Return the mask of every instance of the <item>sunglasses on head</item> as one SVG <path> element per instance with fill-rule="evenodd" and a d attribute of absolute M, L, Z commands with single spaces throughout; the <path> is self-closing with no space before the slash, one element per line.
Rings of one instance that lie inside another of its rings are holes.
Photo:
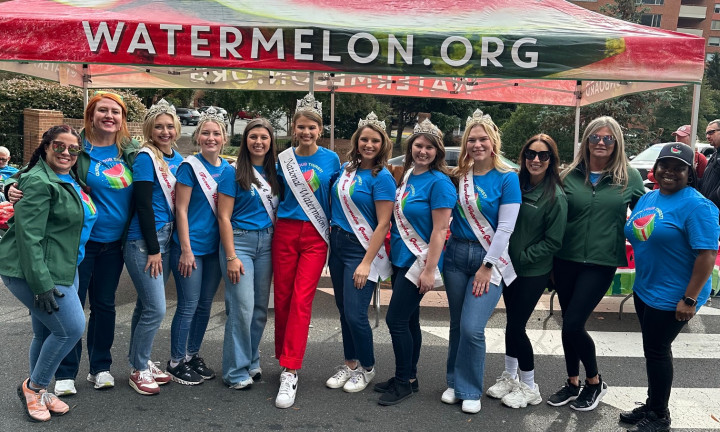
<path fill-rule="evenodd" d="M 67 145 L 60 141 L 52 141 L 51 146 L 52 150 L 56 153 L 63 153 L 67 149 L 69 154 L 72 156 L 78 156 L 82 152 L 82 148 L 78 145 Z"/>
<path fill-rule="evenodd" d="M 524 155 L 527 160 L 531 161 L 535 160 L 536 157 L 538 157 L 540 161 L 544 162 L 549 160 L 551 156 L 551 152 L 549 151 L 537 151 L 529 149 L 525 150 Z"/>
<path fill-rule="evenodd" d="M 612 135 L 605 135 L 591 134 L 588 139 L 590 144 L 597 145 L 601 140 L 607 145 L 614 145 L 616 142 L 616 138 Z"/>

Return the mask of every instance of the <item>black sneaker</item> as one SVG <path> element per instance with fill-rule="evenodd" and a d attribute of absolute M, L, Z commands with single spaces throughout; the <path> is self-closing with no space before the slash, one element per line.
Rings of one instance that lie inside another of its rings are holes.
<path fill-rule="evenodd" d="M 172 380 L 180 384 L 187 385 L 195 385 L 202 384 L 205 379 L 197 373 L 184 361 L 179 362 L 177 366 L 173 368 L 169 361 L 166 368 L 166 372 L 171 376 Z"/>
<path fill-rule="evenodd" d="M 404 382 L 395 380 L 390 390 L 382 394 L 379 399 L 378 402 L 379 405 L 388 406 L 395 405 L 412 396 L 413 394 L 412 385 L 408 382 Z"/>
<path fill-rule="evenodd" d="M 385 393 L 390 391 L 394 388 L 395 382 L 395 378 L 393 377 L 388 380 L 380 383 L 376 383 L 373 388 L 374 392 Z M 413 392 L 419 392 L 419 384 L 417 379 L 416 379 L 410 383 Z"/>
<path fill-rule="evenodd" d="M 646 418 L 647 414 L 651 411 L 645 403 L 635 402 L 639 406 L 635 408 L 631 411 L 624 411 L 619 414 L 619 421 L 630 424 L 636 424 L 642 420 Z"/>
<path fill-rule="evenodd" d="M 211 368 L 207 367 L 203 359 L 196 353 L 187 364 L 199 375 L 205 380 L 209 380 L 215 377 L 215 372 Z"/>
<path fill-rule="evenodd" d="M 627 430 L 630 432 L 666 432 L 670 431 L 670 427 L 671 423 L 670 417 L 659 418 L 655 412 L 651 411 L 647 413 L 645 418 L 641 420 L 632 428 Z"/>
<path fill-rule="evenodd" d="M 581 391 L 582 386 L 576 386 L 570 382 L 569 378 L 565 384 L 554 394 L 550 396 L 547 400 L 547 404 L 554 406 L 563 406 L 569 402 L 573 401 L 577 398 Z"/>
<path fill-rule="evenodd" d="M 597 384 L 590 384 L 586 381 L 580 393 L 576 399 L 569 404 L 571 408 L 578 411 L 590 411 L 595 409 L 607 392 L 608 386 L 600 377 L 600 382 Z"/>

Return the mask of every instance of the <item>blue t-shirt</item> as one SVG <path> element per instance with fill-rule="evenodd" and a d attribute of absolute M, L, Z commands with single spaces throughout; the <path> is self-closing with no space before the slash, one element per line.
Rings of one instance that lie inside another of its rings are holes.
<path fill-rule="evenodd" d="M 88 153 L 90 160 L 86 183 L 91 189 L 91 194 L 98 210 L 98 223 L 96 223 L 90 236 L 90 240 L 102 243 L 107 243 L 120 240 L 130 214 L 130 205 L 132 198 L 132 188 L 133 176 L 130 168 L 118 154 L 118 150 L 115 145 L 103 147 L 92 146 L 86 139 L 84 145 L 84 151 Z"/>
<path fill-rule="evenodd" d="M 388 169 L 384 168 L 374 177 L 371 169 L 358 169 L 352 184 L 350 186 L 350 197 L 370 226 L 374 231 L 378 224 L 375 203 L 375 201 L 394 201 L 395 197 L 396 187 L 395 181 Z M 333 183 L 332 189 L 331 212 L 331 225 L 339 227 L 348 232 L 353 232 L 352 228 L 348 222 L 342 207 L 338 193 L 339 182 L 344 174 L 347 163 L 341 167 L 340 175 L 337 180 Z"/>
<path fill-rule="evenodd" d="M 142 181 L 148 181 L 153 182 L 152 203 L 156 224 L 156 230 L 158 230 L 167 223 L 174 221 L 174 214 L 170 208 L 156 175 L 152 159 L 149 154 L 142 152 L 137 155 L 132 169 L 135 182 Z M 170 172 L 175 175 L 179 166 L 183 160 L 182 156 L 174 150 L 172 156 L 163 156 L 163 158 L 168 165 Z M 131 222 L 128 232 L 128 240 L 134 240 L 143 239 L 138 219 L 136 212 Z"/>
<path fill-rule="evenodd" d="M 81 263 L 84 257 L 85 249 L 85 245 L 89 238 L 94 225 L 98 217 L 96 206 L 91 197 L 84 192 L 70 174 L 57 174 L 58 178 L 63 181 L 72 185 L 74 189 L 82 201 L 84 213 L 83 224 L 79 245 L 79 250 L 77 262 L 77 266 Z"/>
<path fill-rule="evenodd" d="M 216 216 L 211 207 L 203 190 L 198 182 L 194 171 L 189 163 L 183 163 L 178 167 L 176 175 L 177 183 L 192 187 L 190 201 L 188 207 L 188 219 L 190 243 L 193 254 L 199 256 L 218 252 L 219 244 L 219 230 Z M 219 157 L 221 162 L 219 168 L 212 165 L 198 152 L 197 156 L 212 178 L 217 182 L 224 171 L 233 171 L 228 162 Z M 176 244 L 180 244 L 177 230 L 173 230 L 173 239 Z"/>
<path fill-rule="evenodd" d="M 18 172 L 18 169 L 13 167 L 9 165 L 4 166 L 6 167 L 0 168 L 0 181 L 4 182 L 6 180 L 13 175 Z"/>
<path fill-rule="evenodd" d="M 657 189 L 641 197 L 624 227 L 624 231 L 634 250 L 636 271 L 633 289 L 643 302 L 656 309 L 674 311 L 685 292 L 691 276 L 698 250 L 717 250 L 720 231 L 717 207 L 692 187 L 687 187 L 671 195 L 663 195 Z M 711 288 L 711 278 L 708 278 L 698 298 L 698 308 L 707 301 Z"/>
<path fill-rule="evenodd" d="M 319 146 L 317 152 L 311 156 L 296 156 L 297 161 L 300 168 L 304 175 L 306 181 L 312 190 L 328 218 L 330 217 L 330 180 L 336 174 L 340 167 L 340 163 L 339 158 L 335 152 Z M 277 217 L 282 218 L 306 221 L 310 221 L 297 201 L 285 178 L 280 164 L 278 163 L 278 174 L 284 185 L 284 196 L 282 200 L 279 204 Z"/>
<path fill-rule="evenodd" d="M 410 175 L 404 194 L 400 199 L 403 212 L 408 221 L 426 243 L 429 243 L 433 227 L 432 218 L 432 209 L 453 208 L 457 199 L 457 192 L 452 182 L 448 176 L 438 171 L 433 170 L 417 175 Z M 410 267 L 415 262 L 416 258 L 406 246 L 399 233 L 394 215 L 393 215 L 391 231 L 391 258 L 393 265 L 400 267 Z M 441 271 L 443 259 L 441 254 L 438 265 Z"/>
<path fill-rule="evenodd" d="M 497 230 L 499 209 L 500 205 L 509 204 L 522 204 L 522 196 L 518 175 L 513 171 L 502 173 L 495 168 L 483 175 L 474 175 L 473 179 L 475 191 L 475 197 L 478 207 L 493 229 Z M 454 237 L 478 241 L 467 220 L 459 200 L 453 208 L 453 219 L 451 225 L 451 232 Z"/>
<path fill-rule="evenodd" d="M 229 169 L 224 171 L 220 178 L 218 186 L 218 191 L 223 194 L 235 198 L 231 222 L 233 229 L 240 229 L 254 231 L 265 229 L 272 226 L 272 221 L 263 204 L 260 195 L 257 190 L 252 186 L 249 191 L 241 188 L 235 180 L 236 173 L 235 169 Z M 261 175 L 266 176 L 262 166 L 254 166 Z"/>

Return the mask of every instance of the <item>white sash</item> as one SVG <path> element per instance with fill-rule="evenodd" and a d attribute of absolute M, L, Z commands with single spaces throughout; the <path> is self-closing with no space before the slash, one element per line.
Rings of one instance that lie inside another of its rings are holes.
<path fill-rule="evenodd" d="M 394 215 L 401 238 L 406 246 L 412 254 L 416 256 L 416 260 L 405 275 L 405 277 L 418 287 L 419 285 L 419 279 L 426 262 L 429 249 L 429 245 L 423 240 L 404 215 L 401 204 L 408 180 L 414 169 L 410 168 L 404 177 L 400 187 L 396 193 L 396 197 L 394 205 Z M 435 267 L 435 274 L 434 287 L 438 287 L 443 285 L 443 281 L 438 267 Z"/>
<path fill-rule="evenodd" d="M 279 199 L 277 196 L 273 196 L 271 187 L 264 177 L 259 173 L 255 167 L 253 167 L 254 175 L 260 184 L 259 188 L 254 182 L 252 186 L 260 196 L 261 201 L 273 224 L 274 225 L 276 221 L 276 216 Z"/>
<path fill-rule="evenodd" d="M 494 236 L 494 231 L 491 226 L 478 207 L 475 198 L 475 192 L 473 174 L 471 169 L 463 178 L 460 185 L 459 200 L 468 222 L 476 238 L 487 252 Z M 498 285 L 503 279 L 506 285 L 511 284 L 517 276 L 508 253 L 508 246 L 506 246 L 496 265 L 493 266 L 492 270 L 491 283 Z"/>
<path fill-rule="evenodd" d="M 217 182 L 212 177 L 204 165 L 195 154 L 186 158 L 183 163 L 188 163 L 193 170 L 198 181 L 198 183 L 206 198 L 214 214 L 217 216 L 217 201 L 218 197 L 217 192 Z"/>
<path fill-rule="evenodd" d="M 279 154 L 278 158 L 286 180 L 295 198 L 310 221 L 329 246 L 329 222 L 322 207 L 310 187 L 305 180 L 295 156 L 294 149 L 291 147 Z"/>
<path fill-rule="evenodd" d="M 356 170 L 349 172 L 344 169 L 338 184 L 338 193 L 344 214 L 355 235 L 366 250 L 368 249 L 373 230 L 356 205 L 352 200 L 350 194 L 350 187 L 356 175 Z M 376 283 L 379 277 L 384 280 L 391 276 L 392 270 L 390 261 L 383 246 L 382 245 L 372 262 L 368 279 Z"/>
<path fill-rule="evenodd" d="M 154 153 L 146 147 L 142 147 L 139 151 L 139 153 L 145 153 L 149 155 L 153 163 L 157 179 L 161 189 L 167 201 L 169 207 L 174 216 L 175 210 L 175 189 L 176 179 L 169 169 L 162 171 Z"/>

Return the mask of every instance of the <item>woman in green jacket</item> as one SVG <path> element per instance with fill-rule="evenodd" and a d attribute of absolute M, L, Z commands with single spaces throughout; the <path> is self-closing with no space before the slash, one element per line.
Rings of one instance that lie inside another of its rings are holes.
<path fill-rule="evenodd" d="M 608 289 L 618 266 L 626 266 L 625 241 L 623 230 L 628 208 L 633 206 L 645 192 L 641 176 L 636 169 L 629 166 L 625 153 L 623 135 L 619 124 L 611 117 L 604 116 L 595 119 L 588 124 L 583 135 L 580 148 L 574 160 L 561 174 L 568 203 L 568 220 L 561 250 L 556 254 L 553 271 L 556 289 L 563 316 L 562 339 L 568 376 L 567 383 L 548 399 L 548 405 L 559 406 L 570 403 L 571 408 L 580 411 L 590 411 L 595 409 L 607 391 L 607 384 L 603 382 L 598 371 L 594 342 L 585 329 L 585 323 Z M 580 386 L 579 375 L 580 361 L 585 369 L 587 378 L 584 386 Z"/>
<path fill-rule="evenodd" d="M 48 421 L 51 414 L 65 414 L 70 407 L 46 390 L 61 361 L 81 337 L 85 326 L 85 317 L 78 296 L 78 265 L 83 259 L 85 245 L 97 216 L 94 202 L 84 190 L 73 169 L 78 156 L 82 151 L 79 134 L 67 125 L 53 127 L 43 134 L 41 144 L 34 153 L 27 167 L 20 173 L 19 186 L 27 195 L 15 205 L 15 217 L 10 220 L 8 232 L 0 242 L 0 276 L 7 289 L 30 310 L 34 335 L 30 347 L 30 377 L 19 385 L 17 392 L 31 421 Z"/>
<path fill-rule="evenodd" d="M 521 149 L 519 179 L 522 195 L 522 203 L 514 230 L 509 242 L 509 254 L 518 276 L 512 283 L 503 290 L 503 297 L 506 308 L 507 318 L 505 337 L 506 350 L 505 361 L 505 370 L 494 385 L 486 391 L 489 396 L 502 399 L 504 405 L 514 408 L 525 408 L 528 404 L 537 405 L 542 401 L 539 388 L 534 379 L 534 357 L 532 345 L 526 333 L 525 327 L 536 305 L 547 285 L 552 267 L 554 254 L 561 248 L 567 217 L 567 199 L 563 191 L 559 173 L 559 157 L 556 142 L 547 134 L 537 134 L 529 139 Z"/>

